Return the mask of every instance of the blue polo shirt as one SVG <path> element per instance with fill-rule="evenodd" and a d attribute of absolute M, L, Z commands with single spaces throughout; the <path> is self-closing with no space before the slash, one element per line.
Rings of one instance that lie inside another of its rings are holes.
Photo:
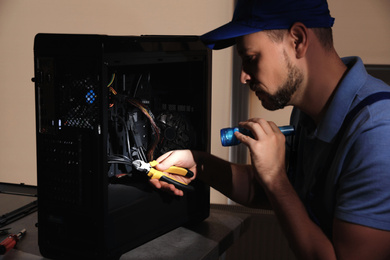
<path fill-rule="evenodd" d="M 352 109 L 362 100 L 369 95 L 378 92 L 390 92 L 390 86 L 379 80 L 367 74 L 361 58 L 356 57 L 343 58 L 343 61 L 349 68 L 345 76 L 340 83 L 322 121 L 317 125 L 306 115 L 297 109 L 293 110 L 291 117 L 291 124 L 295 125 L 297 132 L 296 136 L 287 141 L 287 159 L 295 161 L 290 164 L 289 175 L 291 183 L 302 200 L 306 203 L 310 194 L 318 187 L 318 174 L 324 170 L 326 178 L 321 179 L 321 190 L 320 199 L 315 201 L 315 213 L 309 205 L 308 211 L 328 236 L 331 236 L 333 217 L 349 222 L 374 228 L 390 231 L 390 99 L 382 100 L 363 108 L 348 126 L 335 152 L 332 148 L 335 144 L 335 138 L 340 129 L 347 114 Z"/>

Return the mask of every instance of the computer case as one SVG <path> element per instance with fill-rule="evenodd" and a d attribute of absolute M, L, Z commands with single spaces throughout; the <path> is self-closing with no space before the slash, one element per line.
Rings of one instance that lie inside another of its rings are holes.
<path fill-rule="evenodd" d="M 37 34 L 34 45 L 36 120 L 38 199 L 38 242 L 41 253 L 44 257 L 55 259 L 117 259 L 124 253 L 179 226 L 199 223 L 209 216 L 209 187 L 198 180 L 191 182 L 194 191 L 186 191 L 182 198 L 157 190 L 148 183 L 148 176 L 133 169 L 131 162 L 136 159 L 149 161 L 170 150 L 187 149 L 209 151 L 210 136 L 211 52 L 194 36 L 122 36 L 55 34 Z"/>

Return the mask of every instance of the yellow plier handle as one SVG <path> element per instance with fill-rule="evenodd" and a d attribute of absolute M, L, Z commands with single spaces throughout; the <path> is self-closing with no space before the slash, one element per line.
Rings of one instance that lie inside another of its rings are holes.
<path fill-rule="evenodd" d="M 151 178 L 154 179 L 158 179 L 174 185 L 177 188 L 182 190 L 193 191 L 194 189 L 193 187 L 183 182 L 176 180 L 176 179 L 166 175 L 164 172 L 170 173 L 190 178 L 194 176 L 193 172 L 185 168 L 180 167 L 176 166 L 172 166 L 163 172 L 155 169 L 154 167 L 158 164 L 159 164 L 156 160 L 149 162 L 151 168 L 147 175 Z"/>
<path fill-rule="evenodd" d="M 190 178 L 194 176 L 193 172 L 185 168 L 176 166 L 172 166 L 166 170 L 165 171 L 165 172 L 174 174 L 182 176 L 189 178 Z M 156 161 L 154 160 L 150 162 L 149 163 L 153 169 L 156 165 L 160 164 Z"/>

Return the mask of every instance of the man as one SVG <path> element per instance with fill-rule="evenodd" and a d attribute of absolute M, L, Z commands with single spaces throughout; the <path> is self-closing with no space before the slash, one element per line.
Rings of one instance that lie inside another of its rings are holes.
<path fill-rule="evenodd" d="M 290 105 L 295 107 L 290 120 L 296 128 L 296 136 L 287 142 L 284 136 L 273 122 L 268 122 L 263 119 L 251 119 L 239 125 L 252 131 L 253 138 L 236 132 L 236 137 L 250 149 L 252 165 L 232 164 L 206 153 L 186 150 L 170 152 L 158 158 L 160 171 L 174 165 L 190 168 L 201 179 L 240 204 L 255 207 L 272 207 L 292 248 L 298 259 L 390 259 L 390 136 L 390 87 L 367 74 L 359 57 L 340 59 L 333 47 L 331 28 L 335 20 L 330 16 L 326 0 L 238 0 L 232 22 L 202 36 L 202 40 L 211 48 L 218 49 L 236 44 L 238 52 L 242 59 L 241 81 L 253 90 L 266 109 L 275 110 Z M 184 194 L 167 183 L 151 180 L 154 185 L 180 195 Z M 364 99 L 374 93 L 379 93 L 372 99 Z M 187 183 L 192 180 L 181 179 Z"/>

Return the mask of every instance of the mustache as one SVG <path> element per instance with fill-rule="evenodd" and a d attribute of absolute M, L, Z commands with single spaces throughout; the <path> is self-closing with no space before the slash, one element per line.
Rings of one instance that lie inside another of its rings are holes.
<path fill-rule="evenodd" d="M 269 95 L 269 93 L 268 93 L 260 87 L 260 83 L 258 82 L 249 82 L 248 85 L 251 90 L 257 94 L 264 95 Z"/>
<path fill-rule="evenodd" d="M 263 92 L 261 88 L 259 86 L 260 83 L 256 82 L 248 82 L 247 84 L 252 91 L 256 92 L 258 91 Z"/>

